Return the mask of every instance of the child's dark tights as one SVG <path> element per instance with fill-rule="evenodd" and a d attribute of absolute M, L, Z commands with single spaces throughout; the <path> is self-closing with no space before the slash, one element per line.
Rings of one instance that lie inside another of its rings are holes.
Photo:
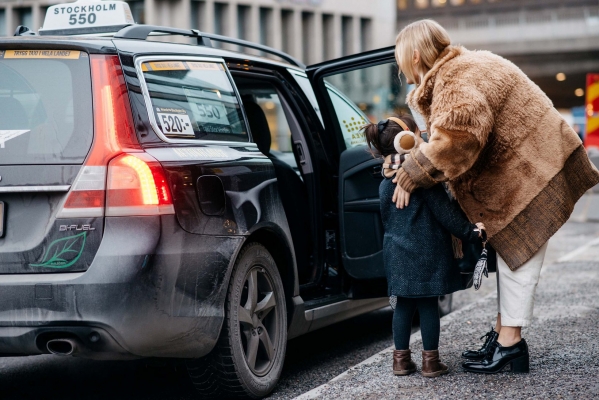
<path fill-rule="evenodd" d="M 420 325 L 424 351 L 437 350 L 439 345 L 440 323 L 440 319 L 438 307 L 438 297 L 425 297 L 413 298 L 397 297 L 397 303 L 393 317 L 393 334 L 396 350 L 405 350 L 409 349 L 412 322 L 415 311 L 419 309 Z"/>

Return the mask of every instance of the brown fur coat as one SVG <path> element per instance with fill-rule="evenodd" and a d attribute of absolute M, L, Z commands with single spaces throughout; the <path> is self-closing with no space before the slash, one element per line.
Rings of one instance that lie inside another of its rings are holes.
<path fill-rule="evenodd" d="M 409 105 L 420 112 L 426 120 L 430 139 L 411 154 L 397 174 L 401 186 L 410 192 L 417 187 L 430 187 L 439 182 L 448 181 L 452 191 L 472 223 L 481 221 L 486 225 L 491 243 L 513 271 L 528 260 L 568 219 L 576 202 L 584 192 L 599 182 L 599 172 L 590 162 L 578 136 L 566 123 L 547 97 L 520 69 L 506 59 L 485 51 L 469 51 L 462 47 L 448 46 L 419 85 L 408 97 Z"/>

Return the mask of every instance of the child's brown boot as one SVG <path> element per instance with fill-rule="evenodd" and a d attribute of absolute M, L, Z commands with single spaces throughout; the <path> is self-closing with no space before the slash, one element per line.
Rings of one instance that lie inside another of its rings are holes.
<path fill-rule="evenodd" d="M 422 375 L 426 377 L 437 377 L 441 375 L 449 373 L 447 365 L 439 361 L 439 354 L 438 350 L 433 350 L 431 351 L 422 351 L 423 364 L 422 365 Z"/>
<path fill-rule="evenodd" d="M 415 363 L 411 360 L 411 350 L 394 350 L 393 355 L 393 371 L 394 375 L 408 375 L 416 371 L 416 367 Z"/>

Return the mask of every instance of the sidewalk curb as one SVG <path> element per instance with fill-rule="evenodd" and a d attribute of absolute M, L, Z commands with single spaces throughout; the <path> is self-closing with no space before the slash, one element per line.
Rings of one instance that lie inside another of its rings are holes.
<path fill-rule="evenodd" d="M 375 363 L 385 358 L 394 351 L 395 347 L 393 345 L 357 364 L 351 367 L 344 372 L 325 383 L 299 396 L 294 398 L 294 400 L 310 400 L 320 398 L 322 398 L 322 391 L 331 383 L 337 382 L 348 378 L 350 372 L 363 366 Z M 478 300 L 459 310 L 441 318 L 441 327 L 447 325 L 472 309 L 477 307 L 478 304 L 483 302 L 492 297 L 496 297 L 497 291 L 495 290 Z M 421 339 L 421 333 L 419 329 L 418 331 L 413 333 L 410 338 L 410 346 L 415 343 L 419 342 Z"/>

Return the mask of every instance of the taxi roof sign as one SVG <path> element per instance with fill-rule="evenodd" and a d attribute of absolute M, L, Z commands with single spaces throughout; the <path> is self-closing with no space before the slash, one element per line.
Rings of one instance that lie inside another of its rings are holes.
<path fill-rule="evenodd" d="M 96 34 L 116 32 L 122 28 L 131 25 L 135 23 L 129 6 L 126 2 L 120 1 L 80 0 L 76 2 L 60 4 L 49 7 L 45 18 L 43 27 L 39 31 L 39 35 L 63 35 Z"/>

